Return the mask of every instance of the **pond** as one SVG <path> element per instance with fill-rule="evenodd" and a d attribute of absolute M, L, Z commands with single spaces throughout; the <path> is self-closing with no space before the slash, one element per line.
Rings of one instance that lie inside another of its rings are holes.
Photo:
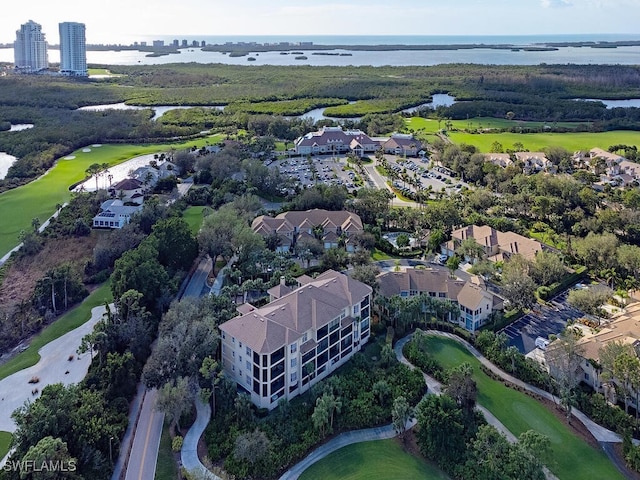
<path fill-rule="evenodd" d="M 640 108 L 640 99 L 628 99 L 618 100 L 596 99 L 575 99 L 581 101 L 601 102 L 605 105 L 607 109 L 618 108 L 629 108 L 633 107 Z"/>
<path fill-rule="evenodd" d="M 125 110 L 140 110 L 149 108 L 154 111 L 154 115 L 151 120 L 156 120 L 170 110 L 194 108 L 211 108 L 223 110 L 224 106 L 217 105 L 207 106 L 146 106 L 128 105 L 123 102 L 121 103 L 97 105 L 92 105 L 78 108 L 78 110 L 93 111 L 102 111 L 110 109 Z"/>
<path fill-rule="evenodd" d="M 4 152 L 0 152 L 0 179 L 4 179 L 6 176 L 9 168 L 17 159 L 17 158 Z"/>
<path fill-rule="evenodd" d="M 455 97 L 448 94 L 432 94 L 432 102 L 430 102 L 411 107 L 401 110 L 401 113 L 407 113 L 411 114 L 415 113 L 419 110 L 426 108 L 434 109 L 440 106 L 448 107 L 456 103 Z M 311 118 L 314 122 L 327 119 L 337 121 L 351 120 L 356 121 L 363 117 L 339 118 L 325 116 L 323 113 L 326 107 L 311 110 L 301 115 L 302 118 Z"/>
<path fill-rule="evenodd" d="M 12 124 L 10 128 L 9 132 L 20 131 L 29 129 L 34 127 L 34 124 Z"/>

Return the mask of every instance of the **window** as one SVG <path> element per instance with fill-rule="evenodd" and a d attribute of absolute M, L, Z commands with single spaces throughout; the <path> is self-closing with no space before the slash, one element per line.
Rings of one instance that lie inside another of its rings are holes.
<path fill-rule="evenodd" d="M 304 343 L 308 341 L 308 333 L 305 333 L 302 337 L 302 343 Z"/>
<path fill-rule="evenodd" d="M 236 358 L 235 357 L 235 351 L 232 351 L 232 357 Z"/>
<path fill-rule="evenodd" d="M 235 344 L 235 337 L 232 337 L 232 343 Z"/>
<path fill-rule="evenodd" d="M 333 332 L 333 331 L 339 327 L 339 323 L 341 318 L 344 318 L 344 313 L 343 311 L 340 318 L 337 318 L 333 320 L 329 323 L 329 331 Z"/>
<path fill-rule="evenodd" d="M 292 354 L 297 352 L 297 344 L 295 343 L 290 345 L 290 353 Z"/>
<path fill-rule="evenodd" d="M 290 383 L 294 383 L 297 382 L 297 372 L 295 372 L 290 375 Z"/>
<path fill-rule="evenodd" d="M 291 367 L 292 368 L 296 368 L 297 366 L 297 358 L 292 358 L 290 363 Z"/>
<path fill-rule="evenodd" d="M 241 350 L 242 346 L 242 342 L 239 342 L 239 347 Z"/>
<path fill-rule="evenodd" d="M 247 356 L 251 356 L 252 352 L 250 348 L 248 347 L 247 346 L 245 351 Z"/>
<path fill-rule="evenodd" d="M 226 339 L 226 333 L 224 332 L 222 332 L 222 338 L 225 339 Z"/>
<path fill-rule="evenodd" d="M 245 366 L 246 370 L 250 371 L 252 370 L 251 363 L 248 361 L 246 361 Z"/>

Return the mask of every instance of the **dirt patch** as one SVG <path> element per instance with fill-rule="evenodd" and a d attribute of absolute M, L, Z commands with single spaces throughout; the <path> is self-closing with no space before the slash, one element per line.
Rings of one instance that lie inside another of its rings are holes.
<path fill-rule="evenodd" d="M 48 239 L 43 249 L 35 256 L 21 258 L 12 262 L 8 268 L 0 289 L 0 305 L 12 310 L 22 302 L 29 300 L 36 284 L 49 270 L 67 262 L 77 265 L 81 268 L 88 259 L 92 257 L 92 253 L 96 243 L 96 238 L 91 235 L 86 237 L 70 238 Z"/>
<path fill-rule="evenodd" d="M 416 431 L 416 427 L 414 427 L 404 433 L 404 440 L 399 436 L 394 437 L 393 440 L 395 442 L 406 452 L 412 456 L 420 459 L 439 470 L 441 469 L 432 461 L 423 456 L 421 452 L 417 442 Z"/>

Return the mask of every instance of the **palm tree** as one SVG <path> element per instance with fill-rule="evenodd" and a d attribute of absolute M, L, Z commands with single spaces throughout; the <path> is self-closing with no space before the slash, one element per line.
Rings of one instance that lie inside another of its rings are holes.
<path fill-rule="evenodd" d="M 102 170 L 102 165 L 97 163 L 94 163 L 89 166 L 85 171 L 91 178 L 91 176 L 95 177 L 96 185 L 96 191 L 98 191 L 98 178 L 99 174 Z"/>

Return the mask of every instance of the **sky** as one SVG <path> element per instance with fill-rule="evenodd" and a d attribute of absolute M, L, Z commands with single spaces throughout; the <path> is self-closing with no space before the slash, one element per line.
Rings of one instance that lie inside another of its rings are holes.
<path fill-rule="evenodd" d="M 325 0 L 155 0 L 151 1 L 113 0 L 106 2 L 95 0 L 29 0 L 25 2 L 12 2 L 3 7 L 0 17 L 0 43 L 12 43 L 15 39 L 15 31 L 29 19 L 41 24 L 50 44 L 58 44 L 58 22 L 74 21 L 86 24 L 87 43 L 116 43 L 127 44 L 152 37 L 230 35 L 470 35 L 599 34 L 607 33 L 640 34 L 640 0 L 355 0 L 347 1 Z"/>

